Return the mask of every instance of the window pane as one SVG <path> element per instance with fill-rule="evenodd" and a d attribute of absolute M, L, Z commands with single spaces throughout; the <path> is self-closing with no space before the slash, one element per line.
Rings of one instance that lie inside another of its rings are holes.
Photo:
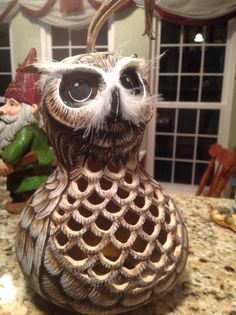
<path fill-rule="evenodd" d="M 198 99 L 199 80 L 199 77 L 197 76 L 182 76 L 181 78 L 180 97 L 180 101 L 197 101 Z"/>
<path fill-rule="evenodd" d="M 180 133 L 195 133 L 196 124 L 197 110 L 191 109 L 179 109 L 178 120 L 178 124 L 177 131 Z"/>
<path fill-rule="evenodd" d="M 78 46 L 82 45 L 82 46 L 86 45 L 87 33 L 87 29 L 83 29 L 85 30 L 72 30 L 71 33 L 71 42 L 73 46 Z"/>
<path fill-rule="evenodd" d="M 201 48 L 199 47 L 184 47 L 183 49 L 182 68 L 182 72 L 191 72 L 193 73 L 200 72 L 201 56 Z"/>
<path fill-rule="evenodd" d="M 191 137 L 177 136 L 176 147 L 176 158 L 191 159 L 193 159 L 194 145 L 194 137 Z"/>
<path fill-rule="evenodd" d="M 217 24 L 206 26 L 206 40 L 204 40 L 208 43 L 224 43 L 226 42 L 227 32 L 227 23 L 220 23 L 222 24 Z"/>
<path fill-rule="evenodd" d="M 156 138 L 156 142 L 155 155 L 158 157 L 172 157 L 173 147 L 173 136 L 161 135 L 157 135 Z"/>
<path fill-rule="evenodd" d="M 217 138 L 209 137 L 200 137 L 198 138 L 197 147 L 197 160 L 210 160 L 210 157 L 208 153 L 209 148 L 213 143 L 217 143 Z"/>
<path fill-rule="evenodd" d="M 172 72 L 178 72 L 179 56 L 179 48 L 177 47 L 164 47 L 166 48 L 161 48 L 161 54 L 164 53 L 160 60 L 160 73 L 163 72 L 171 73 Z"/>
<path fill-rule="evenodd" d="M 218 134 L 219 116 L 219 110 L 200 110 L 199 132 L 201 134 L 207 134 L 216 135 Z"/>
<path fill-rule="evenodd" d="M 105 23 L 101 29 L 98 36 L 96 43 L 98 45 L 107 45 L 108 41 L 108 23 Z M 85 43 L 86 45 L 86 42 Z"/>
<path fill-rule="evenodd" d="M 106 52 L 107 50 L 107 48 L 97 48 L 97 46 L 95 46 L 97 52 Z"/>
<path fill-rule="evenodd" d="M 57 61 L 61 61 L 63 59 L 67 57 L 69 57 L 69 49 L 53 49 L 53 59 Z"/>
<path fill-rule="evenodd" d="M 203 27 L 191 26 L 185 26 L 184 29 L 184 43 L 195 43 L 194 39 L 197 33 L 201 33 L 202 35 L 203 31 Z"/>
<path fill-rule="evenodd" d="M 174 182 L 176 183 L 191 184 L 192 172 L 192 163 L 186 162 L 175 162 Z"/>
<path fill-rule="evenodd" d="M 208 165 L 207 163 L 196 163 L 195 171 L 195 175 L 194 184 L 197 185 L 200 183 L 201 178 L 205 171 Z M 207 180 L 207 185 L 209 185 L 212 177 L 213 175 L 213 170 L 212 173 L 209 177 L 208 182 Z"/>
<path fill-rule="evenodd" d="M 73 48 L 72 51 L 72 56 L 78 55 L 79 54 L 83 54 L 87 52 L 86 49 L 87 48 Z"/>
<path fill-rule="evenodd" d="M 156 131 L 159 132 L 172 132 L 174 131 L 175 119 L 175 114 L 176 110 L 174 109 L 158 109 L 157 112 L 157 118 Z"/>
<path fill-rule="evenodd" d="M 52 27 L 52 45 L 54 46 L 58 46 L 65 45 L 67 46 L 69 42 L 69 34 L 68 30 L 64 28 Z"/>
<path fill-rule="evenodd" d="M 221 100 L 222 81 L 222 77 L 216 76 L 205 76 L 203 77 L 202 90 L 202 94 L 201 101 L 212 102 L 220 102 Z"/>
<path fill-rule="evenodd" d="M 174 101 L 176 100 L 177 90 L 177 76 L 159 76 L 159 94 L 163 97 L 163 101 Z"/>
<path fill-rule="evenodd" d="M 180 34 L 181 26 L 179 25 L 173 24 L 162 20 L 161 27 L 161 42 L 162 44 L 167 43 L 179 43 L 180 39 Z"/>
<path fill-rule="evenodd" d="M 224 64 L 225 52 L 225 48 L 223 47 L 206 47 L 205 53 L 204 66 L 204 72 L 207 73 L 222 73 L 224 70 Z"/>
<path fill-rule="evenodd" d="M 9 37 L 9 24 L 5 23 L 4 24 L 0 24 L 0 47 L 8 47 L 10 46 Z"/>
<path fill-rule="evenodd" d="M 6 89 L 11 82 L 12 80 L 12 76 L 10 75 L 0 75 L 0 95 L 3 96 Z"/>
<path fill-rule="evenodd" d="M 11 65 L 10 56 L 10 52 L 11 51 L 3 49 L 5 50 L 0 50 L 0 61 L 1 63 L 0 68 L 0 72 L 11 72 Z"/>
<path fill-rule="evenodd" d="M 159 181 L 169 182 L 171 181 L 172 163 L 173 162 L 169 161 L 155 160 L 155 164 L 154 175 L 156 180 Z"/>

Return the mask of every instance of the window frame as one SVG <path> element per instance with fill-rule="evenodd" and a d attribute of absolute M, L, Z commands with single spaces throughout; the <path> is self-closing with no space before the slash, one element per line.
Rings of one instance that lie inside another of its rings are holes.
<path fill-rule="evenodd" d="M 14 52 L 13 48 L 14 48 L 13 42 L 12 27 L 12 22 L 10 21 L 5 23 L 9 25 L 9 48 L 8 46 L 2 47 L 0 47 L 1 50 L 8 49 L 9 49 L 10 54 L 11 72 L 0 72 L 0 76 L 3 75 L 11 75 L 11 79 L 12 81 L 15 76 L 16 72 L 16 70 L 14 58 Z M 5 98 L 4 95 L 0 95 L 0 103 L 4 103 L 5 102 Z"/>
<path fill-rule="evenodd" d="M 40 26 L 41 46 L 41 59 L 44 60 L 51 60 L 53 59 L 52 54 L 52 49 L 53 47 L 52 42 L 51 29 L 51 25 L 47 24 L 43 22 L 40 22 Z M 108 50 L 110 51 L 114 51 L 115 46 L 114 39 L 114 25 L 113 20 L 114 22 L 114 17 L 112 16 L 108 21 Z M 68 48 L 71 49 L 71 46 Z M 106 46 L 102 46 L 100 47 L 105 47 Z"/>
<path fill-rule="evenodd" d="M 215 109 L 220 110 L 220 114 L 218 136 L 218 142 L 222 145 L 226 147 L 228 146 L 230 126 L 230 122 L 232 107 L 234 83 L 235 82 L 234 78 L 236 62 L 234 51 L 236 44 L 236 17 L 228 22 L 228 30 L 226 42 L 225 59 L 225 69 L 223 77 L 222 93 L 221 102 L 192 102 L 166 101 L 158 102 L 156 108 L 176 108 L 180 109 L 184 108 L 201 109 Z M 147 160 L 146 167 L 148 172 L 153 176 L 154 174 L 155 148 L 156 126 L 156 109 L 152 119 L 149 123 L 147 133 Z M 150 60 L 154 60 L 160 49 L 160 32 L 161 22 L 158 18 L 154 18 L 154 28 L 156 31 L 156 41 L 151 41 L 150 46 Z M 170 183 L 162 182 L 163 186 L 171 192 L 179 193 L 182 192 L 193 194 L 196 190 L 196 185 Z M 157 62 L 156 67 L 152 67 L 150 71 L 150 85 L 152 93 L 157 93 L 159 74 L 159 62 Z"/>

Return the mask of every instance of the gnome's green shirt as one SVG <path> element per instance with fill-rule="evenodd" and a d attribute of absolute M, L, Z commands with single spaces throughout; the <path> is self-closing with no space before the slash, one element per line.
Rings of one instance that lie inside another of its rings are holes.
<path fill-rule="evenodd" d="M 7 188 L 11 193 L 15 193 L 28 192 L 36 190 L 47 178 L 51 171 L 51 167 L 49 165 L 54 161 L 54 155 L 52 151 L 49 146 L 47 137 L 43 131 L 37 127 L 31 125 L 23 128 L 18 132 L 12 142 L 3 149 L 2 155 L 2 159 L 7 163 L 13 166 L 14 172 L 8 175 L 7 180 Z M 17 166 L 25 155 L 31 151 L 35 151 L 37 160 L 36 161 L 22 167 Z"/>

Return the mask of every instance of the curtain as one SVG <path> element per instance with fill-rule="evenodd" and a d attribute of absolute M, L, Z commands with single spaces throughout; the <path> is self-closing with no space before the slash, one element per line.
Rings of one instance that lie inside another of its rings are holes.
<path fill-rule="evenodd" d="M 91 19 L 94 15 L 97 10 L 91 5 L 89 1 L 79 0 L 33 0 L 35 1 L 29 0 L 4 0 L 0 2 L 0 23 L 9 22 L 15 14 L 20 10 L 27 18 L 34 18 L 51 25 L 59 27 L 72 28 L 83 29 L 87 27 L 90 23 Z"/>
<path fill-rule="evenodd" d="M 226 20 L 236 16 L 236 0 L 173 0 L 160 0 L 156 1 L 155 10 L 156 14 L 160 16 L 163 19 L 173 23 L 194 25 L 205 24 L 216 22 L 216 20 Z M 139 6 L 143 6 L 143 0 L 135 0 L 134 2 Z"/>
<path fill-rule="evenodd" d="M 19 11 L 22 11 L 25 16 L 30 18 L 34 18 L 54 26 L 75 28 L 82 29 L 88 26 L 97 9 L 98 9 L 103 0 L 33 0 L 0 0 L 0 23 L 7 22 Z M 213 22 L 220 19 L 228 19 L 236 16 L 236 0 L 161 0 L 156 1 L 155 10 L 156 14 L 162 18 L 174 23 L 189 24 L 204 24 Z M 143 7 L 144 0 L 128 0 L 127 5 L 122 8 L 123 10 L 134 2 L 137 5 Z"/>

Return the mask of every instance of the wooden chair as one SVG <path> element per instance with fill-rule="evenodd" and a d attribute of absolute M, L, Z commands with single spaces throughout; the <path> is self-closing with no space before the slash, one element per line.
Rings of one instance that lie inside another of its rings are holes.
<path fill-rule="evenodd" d="M 225 187 L 230 177 L 233 173 L 233 170 L 236 164 L 236 154 L 231 152 L 223 147 L 219 144 L 212 144 L 209 149 L 209 155 L 212 157 L 207 168 L 201 178 L 197 191 L 196 196 L 202 195 L 212 197 L 220 197 L 221 193 Z M 208 182 L 212 172 L 214 172 L 210 184 L 209 190 L 204 190 L 204 189 Z"/>

